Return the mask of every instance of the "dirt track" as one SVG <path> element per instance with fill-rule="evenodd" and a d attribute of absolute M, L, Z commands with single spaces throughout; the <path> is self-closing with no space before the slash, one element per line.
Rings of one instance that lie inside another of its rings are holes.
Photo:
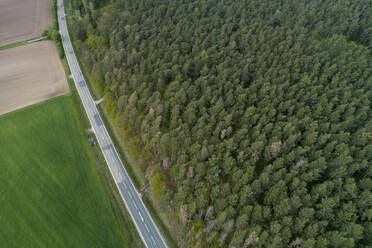
<path fill-rule="evenodd" d="M 42 31 L 50 27 L 52 23 L 51 0 L 0 0 L 0 46 L 1 46 L 41 36 Z"/>
<path fill-rule="evenodd" d="M 50 41 L 43 41 L 0 51 L 0 115 L 28 105 L 36 103 L 55 96 L 67 93 L 69 90 L 65 74 L 54 43 Z"/>

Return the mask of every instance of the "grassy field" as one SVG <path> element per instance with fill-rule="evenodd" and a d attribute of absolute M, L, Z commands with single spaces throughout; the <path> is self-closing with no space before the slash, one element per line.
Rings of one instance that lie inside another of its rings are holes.
<path fill-rule="evenodd" d="M 105 193 L 94 165 L 88 154 L 88 144 L 71 96 L 65 95 L 0 116 L 0 228 L 0 247 L 127 247 L 131 247 L 131 235 L 122 232 L 108 197 Z"/>

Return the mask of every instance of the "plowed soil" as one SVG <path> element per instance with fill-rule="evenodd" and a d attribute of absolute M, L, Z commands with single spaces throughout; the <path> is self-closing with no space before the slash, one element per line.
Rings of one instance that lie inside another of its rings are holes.
<path fill-rule="evenodd" d="M 50 41 L 43 41 L 0 51 L 0 115 L 28 105 L 36 103 L 55 96 L 67 93 L 69 90 L 65 74 L 54 43 Z"/>
<path fill-rule="evenodd" d="M 0 46 L 2 46 L 13 43 L 41 36 L 42 31 L 51 26 L 52 22 L 51 0 L 0 0 Z"/>

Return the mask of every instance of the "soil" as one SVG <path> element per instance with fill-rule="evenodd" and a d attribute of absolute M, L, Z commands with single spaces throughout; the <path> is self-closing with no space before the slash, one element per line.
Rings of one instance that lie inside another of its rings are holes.
<path fill-rule="evenodd" d="M 54 42 L 50 41 L 42 41 L 0 51 L 0 115 L 23 107 L 32 104 L 69 92 L 69 89 L 61 61 L 58 55 Z"/>
<path fill-rule="evenodd" d="M 52 26 L 52 21 L 51 0 L 0 0 L 0 46 L 2 46 L 18 42 L 41 36 L 42 32 Z"/>

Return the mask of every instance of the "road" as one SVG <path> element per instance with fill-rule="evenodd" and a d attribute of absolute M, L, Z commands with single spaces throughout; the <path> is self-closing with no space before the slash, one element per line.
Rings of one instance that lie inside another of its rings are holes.
<path fill-rule="evenodd" d="M 64 10 L 63 0 L 58 0 L 57 4 L 58 20 L 63 46 L 66 56 L 76 87 L 93 130 L 105 160 L 113 177 L 120 194 L 142 240 L 147 248 L 166 248 L 167 246 L 163 238 L 152 219 L 143 202 L 141 197 L 127 173 L 112 141 L 98 111 L 95 103 L 90 93 L 74 52 L 69 35 L 66 22 L 66 16 Z"/>

